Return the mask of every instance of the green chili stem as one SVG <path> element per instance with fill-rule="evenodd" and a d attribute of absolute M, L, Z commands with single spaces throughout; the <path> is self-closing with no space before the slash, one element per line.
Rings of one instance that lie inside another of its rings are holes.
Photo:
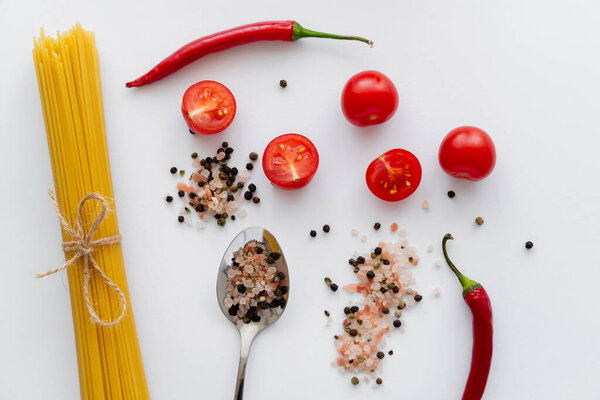
<path fill-rule="evenodd" d="M 479 283 L 468 278 L 462 274 L 449 258 L 446 248 L 446 242 L 453 239 L 452 235 L 448 233 L 444 237 L 442 243 L 442 248 L 445 259 L 450 268 L 454 273 L 457 277 L 463 288 L 463 297 L 475 289 L 482 286 Z"/>
<path fill-rule="evenodd" d="M 303 27 L 296 22 L 294 22 L 292 39 L 295 41 L 302 38 L 309 37 L 327 38 L 331 39 L 346 40 L 354 40 L 363 42 L 367 44 L 371 47 L 373 47 L 373 42 L 365 38 L 360 37 L 356 36 L 348 36 L 333 34 L 310 30 Z"/>

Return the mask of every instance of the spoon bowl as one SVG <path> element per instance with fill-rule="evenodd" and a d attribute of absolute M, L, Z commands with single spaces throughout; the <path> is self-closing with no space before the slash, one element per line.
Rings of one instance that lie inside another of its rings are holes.
<path fill-rule="evenodd" d="M 245 376 L 245 370 L 250 348 L 254 337 L 262 330 L 276 322 L 281 316 L 286 306 L 289 294 L 289 273 L 285 257 L 275 237 L 267 229 L 260 227 L 249 227 L 240 232 L 232 241 L 225 252 L 219 268 L 217 280 L 217 299 L 222 312 L 230 321 L 236 325 L 240 334 L 241 346 L 238 374 L 234 400 L 239 400 L 243 399 L 243 391 Z M 278 307 L 272 309 L 271 315 L 256 322 L 247 320 L 245 322 L 237 315 L 230 315 L 230 308 L 225 303 L 227 294 L 228 276 L 228 270 L 235 258 L 234 254 L 252 240 L 263 243 L 267 254 L 274 252 L 281 255 L 271 266 L 275 266 L 277 273 L 284 273 L 284 279 L 280 279 L 280 286 L 286 286 L 288 291 L 282 295 Z"/>

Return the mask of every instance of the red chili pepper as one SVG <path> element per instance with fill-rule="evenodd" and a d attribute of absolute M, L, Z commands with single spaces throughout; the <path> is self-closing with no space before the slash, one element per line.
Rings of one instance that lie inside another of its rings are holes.
<path fill-rule="evenodd" d="M 443 239 L 442 246 L 444 256 L 449 266 L 455 274 L 463 287 L 463 296 L 473 315 L 473 343 L 471 365 L 470 371 L 463 395 L 462 400 L 479 400 L 483 396 L 491 364 L 493 345 L 493 333 L 492 310 L 490 300 L 484 288 L 477 282 L 469 279 L 460 273 L 449 258 L 446 249 L 446 242 L 453 239 L 452 235 L 447 233 Z"/>
<path fill-rule="evenodd" d="M 196 60 L 208 54 L 224 50 L 236 46 L 257 41 L 270 40 L 293 41 L 306 37 L 315 37 L 348 40 L 355 40 L 364 42 L 372 46 L 373 42 L 362 37 L 337 35 L 309 30 L 304 28 L 295 21 L 267 21 L 241 26 L 200 38 L 182 47 L 162 61 L 146 74 L 131 82 L 126 83 L 126 87 L 139 87 L 157 81 L 173 73 Z"/>

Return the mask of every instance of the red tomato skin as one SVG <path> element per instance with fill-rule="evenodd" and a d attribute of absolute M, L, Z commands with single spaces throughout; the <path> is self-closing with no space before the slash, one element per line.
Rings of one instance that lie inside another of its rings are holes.
<path fill-rule="evenodd" d="M 377 71 L 368 70 L 358 73 L 350 78 L 343 89 L 341 101 L 342 110 L 348 121 L 357 126 L 362 127 L 379 124 L 386 122 L 393 116 L 397 109 L 399 100 L 398 93 L 392 81 L 385 75 Z"/>
<path fill-rule="evenodd" d="M 294 133 L 288 133 L 274 138 L 267 146 L 264 151 L 262 161 L 263 171 L 272 184 L 279 188 L 286 190 L 292 190 L 299 189 L 306 186 L 313 178 L 318 168 L 319 162 L 319 155 L 317 150 L 313 143 L 306 137 L 302 135 Z M 306 147 L 306 153 L 310 154 L 311 158 L 311 163 L 307 166 L 308 170 L 298 171 L 300 175 L 300 179 L 296 181 L 284 178 L 285 173 L 283 174 L 272 166 L 273 162 L 273 147 L 277 146 L 281 143 L 288 143 L 290 142 L 297 145 L 301 145 Z"/>
<path fill-rule="evenodd" d="M 438 157 L 441 168 L 448 174 L 454 177 L 477 181 L 484 179 L 493 171 L 496 161 L 496 153 L 495 146 L 490 136 L 484 131 L 476 127 L 468 126 L 463 126 L 455 129 L 448 133 L 443 140 L 440 146 Z"/>
<path fill-rule="evenodd" d="M 416 156 L 407 150 L 401 149 L 393 149 L 378 157 L 370 163 L 366 171 L 366 182 L 369 189 L 376 197 L 389 202 L 394 202 L 402 200 L 413 194 L 417 189 L 420 183 L 422 175 L 422 169 L 419 161 Z M 410 173 L 410 186 L 408 186 L 401 180 L 397 183 L 400 188 L 396 193 L 391 193 L 389 189 L 393 187 L 393 176 L 390 172 L 390 169 L 398 169 L 402 171 Z M 386 177 L 388 185 L 385 189 L 382 185 L 380 181 L 386 181 Z M 408 164 L 408 169 L 403 168 Z"/>
<path fill-rule="evenodd" d="M 233 122 L 236 112 L 237 106 L 235 98 L 229 89 L 224 85 L 216 81 L 209 80 L 205 80 L 196 83 L 189 87 L 184 94 L 182 101 L 181 108 L 182 114 L 190 130 L 196 134 L 209 135 L 219 133 L 226 129 Z M 194 123 L 193 119 L 189 117 L 189 113 L 192 101 L 191 97 L 193 92 L 198 88 L 204 86 L 211 86 L 223 91 L 227 97 L 231 101 L 230 110 L 230 114 L 225 123 L 213 128 L 201 127 Z"/>

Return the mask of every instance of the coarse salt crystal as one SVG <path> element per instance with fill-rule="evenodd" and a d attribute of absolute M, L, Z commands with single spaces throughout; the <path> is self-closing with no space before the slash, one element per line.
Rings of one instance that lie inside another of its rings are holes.
<path fill-rule="evenodd" d="M 422 208 L 424 209 L 428 209 L 430 208 L 430 204 L 428 200 L 424 200 L 422 203 Z"/>
<path fill-rule="evenodd" d="M 427 250 L 428 253 L 432 253 L 434 248 L 433 249 L 433 245 L 429 244 L 431 245 L 428 245 Z"/>
<path fill-rule="evenodd" d="M 407 232 L 407 230 L 405 229 L 400 229 L 398 232 L 401 237 L 402 235 L 402 237 L 406 236 Z"/>
<path fill-rule="evenodd" d="M 361 242 L 366 243 L 367 239 L 367 237 L 368 236 L 364 235 L 360 237 L 361 241 Z"/>
<path fill-rule="evenodd" d="M 441 267 L 441 262 L 440 260 L 436 260 L 434 264 L 436 267 Z"/>
<path fill-rule="evenodd" d="M 359 232 L 357 231 L 359 230 L 353 229 L 351 231 L 351 235 L 353 236 L 357 236 Z"/>
<path fill-rule="evenodd" d="M 244 209 L 240 209 L 238 213 L 239 216 L 241 217 L 245 217 L 247 215 L 247 211 Z"/>
<path fill-rule="evenodd" d="M 441 297 L 440 296 L 440 288 L 436 287 L 433 291 L 433 295 L 437 298 Z"/>

